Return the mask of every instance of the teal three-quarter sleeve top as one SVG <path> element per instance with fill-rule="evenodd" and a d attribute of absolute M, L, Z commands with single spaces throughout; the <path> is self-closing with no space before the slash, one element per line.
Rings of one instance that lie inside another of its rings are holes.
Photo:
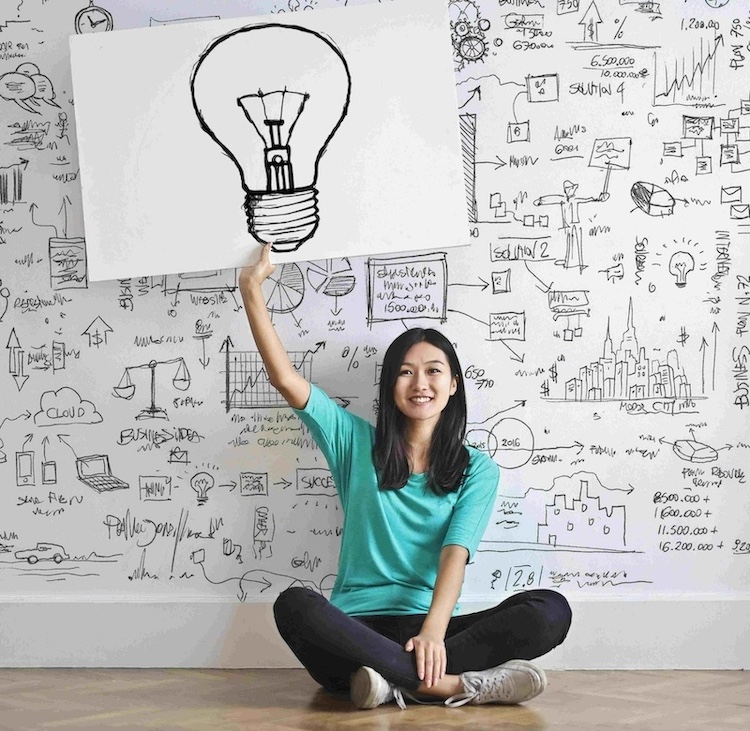
<path fill-rule="evenodd" d="M 412 474 L 402 489 L 380 490 L 372 456 L 375 433 L 374 425 L 341 407 L 313 384 L 305 409 L 295 411 L 309 430 L 327 460 L 342 505 L 344 520 L 337 578 L 331 596 L 332 603 L 351 616 L 376 615 L 424 614 L 428 612 L 437 575 L 440 551 L 445 545 L 463 545 L 473 555 L 488 524 L 496 497 L 500 470 L 488 455 L 469 446 L 470 460 L 464 480 L 456 492 L 438 496 L 427 486 L 426 474 Z"/>

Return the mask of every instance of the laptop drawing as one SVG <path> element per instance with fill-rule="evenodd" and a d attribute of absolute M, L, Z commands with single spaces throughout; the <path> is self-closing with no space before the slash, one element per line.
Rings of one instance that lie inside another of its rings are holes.
<path fill-rule="evenodd" d="M 78 474 L 78 479 L 99 492 L 109 491 L 111 490 L 129 488 L 129 484 L 118 478 L 112 475 L 108 455 L 91 455 L 86 457 L 76 458 L 76 466 Z"/>

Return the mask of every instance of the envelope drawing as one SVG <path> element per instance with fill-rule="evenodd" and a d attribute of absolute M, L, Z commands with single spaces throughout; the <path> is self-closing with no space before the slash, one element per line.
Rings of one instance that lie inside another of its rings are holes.
<path fill-rule="evenodd" d="M 741 186 L 721 186 L 721 203 L 742 203 L 742 190 Z"/>
<path fill-rule="evenodd" d="M 183 449 L 179 447 L 173 447 L 170 451 L 168 462 L 172 463 L 183 464 L 189 464 L 188 454 L 187 450 Z"/>
<path fill-rule="evenodd" d="M 750 219 L 750 204 L 732 204 L 730 208 L 730 219 Z"/>

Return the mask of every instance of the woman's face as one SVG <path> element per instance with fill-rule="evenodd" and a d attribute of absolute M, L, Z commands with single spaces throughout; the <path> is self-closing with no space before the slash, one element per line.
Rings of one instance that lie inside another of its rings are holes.
<path fill-rule="evenodd" d="M 440 348 L 423 341 L 412 346 L 405 355 L 394 386 L 393 395 L 396 406 L 407 419 L 437 422 L 450 397 L 456 392 L 457 382 L 451 371 L 447 356 Z"/>

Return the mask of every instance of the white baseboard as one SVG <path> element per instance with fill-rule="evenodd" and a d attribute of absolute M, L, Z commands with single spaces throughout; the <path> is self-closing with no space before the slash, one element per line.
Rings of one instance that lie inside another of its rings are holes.
<path fill-rule="evenodd" d="M 0 603 L 0 667 L 299 667 L 298 663 L 277 633 L 269 603 L 177 602 L 16 601 Z M 539 661 L 546 669 L 742 669 L 750 667 L 750 599 L 718 599 L 689 598 L 637 601 L 622 599 L 572 601 L 573 625 L 565 643 Z M 465 612 L 486 608 L 486 604 L 462 603 Z"/>

